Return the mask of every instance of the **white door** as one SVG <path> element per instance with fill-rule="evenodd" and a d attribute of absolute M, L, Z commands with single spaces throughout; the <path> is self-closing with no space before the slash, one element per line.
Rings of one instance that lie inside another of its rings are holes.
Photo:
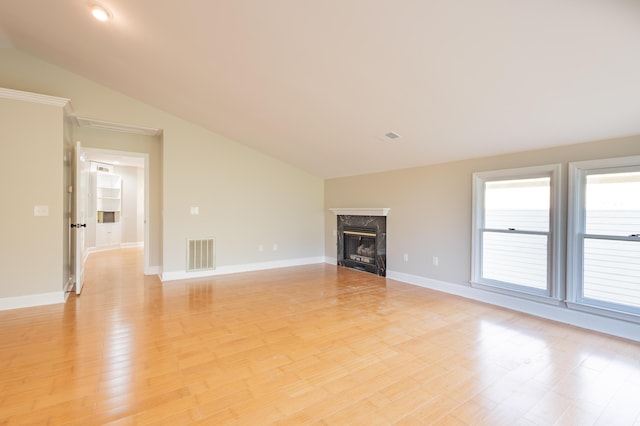
<path fill-rule="evenodd" d="M 72 219 L 72 247 L 76 253 L 72 257 L 74 264 L 74 269 L 75 288 L 76 294 L 80 294 L 84 283 L 84 258 L 86 223 L 87 208 L 88 186 L 89 164 L 85 159 L 85 155 L 80 142 L 76 142 L 74 161 L 74 181 Z"/>

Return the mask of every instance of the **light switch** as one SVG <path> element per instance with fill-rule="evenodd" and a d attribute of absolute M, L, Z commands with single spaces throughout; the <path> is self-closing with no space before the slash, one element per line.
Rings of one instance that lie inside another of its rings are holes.
<path fill-rule="evenodd" d="M 191 215 L 199 215 L 199 207 L 191 207 L 190 209 Z"/>
<path fill-rule="evenodd" d="M 47 205 L 37 205 L 35 206 L 34 207 L 34 216 L 49 216 L 49 212 L 48 207 Z"/>

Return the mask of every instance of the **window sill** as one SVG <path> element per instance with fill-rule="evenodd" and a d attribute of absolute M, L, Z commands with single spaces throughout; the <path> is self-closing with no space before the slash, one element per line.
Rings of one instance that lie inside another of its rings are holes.
<path fill-rule="evenodd" d="M 470 283 L 473 288 L 477 288 L 483 290 L 489 291 L 506 295 L 526 300 L 533 301 L 555 306 L 559 306 L 564 304 L 564 301 L 547 296 L 533 294 L 521 291 L 513 290 L 488 284 L 471 281 Z"/>
<path fill-rule="evenodd" d="M 598 306 L 577 302 L 566 301 L 568 308 L 574 310 L 592 314 L 604 317 L 608 317 L 633 323 L 640 324 L 640 315 L 615 310 Z"/>

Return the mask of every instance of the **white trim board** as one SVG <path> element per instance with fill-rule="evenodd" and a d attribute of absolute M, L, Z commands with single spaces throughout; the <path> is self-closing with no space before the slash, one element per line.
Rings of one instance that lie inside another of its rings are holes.
<path fill-rule="evenodd" d="M 160 277 L 161 279 L 161 267 L 159 266 L 148 266 L 150 267 L 145 267 L 144 271 L 144 275 L 157 275 L 159 279 Z"/>
<path fill-rule="evenodd" d="M 459 296 L 547 319 L 575 326 L 640 342 L 640 328 L 637 324 L 629 322 L 587 313 L 566 308 L 523 299 L 466 286 L 432 279 L 414 275 L 397 272 L 387 270 L 386 278 L 442 292 Z"/>
<path fill-rule="evenodd" d="M 65 301 L 65 295 L 64 291 L 58 291 L 56 292 L 44 293 L 4 298 L 0 298 L 0 311 L 7 310 L 24 308 L 40 306 L 53 304 L 64 303 Z"/>
<path fill-rule="evenodd" d="M 0 98 L 10 99 L 54 106 L 63 108 L 68 106 L 70 103 L 70 99 L 23 91 L 0 87 Z"/>
<path fill-rule="evenodd" d="M 150 136 L 158 136 L 162 134 L 162 130 L 161 129 L 128 124 L 100 120 L 75 116 L 76 122 L 79 127 L 87 127 L 132 134 L 136 134 Z"/>
<path fill-rule="evenodd" d="M 391 208 L 330 208 L 329 210 L 333 212 L 337 216 L 341 215 L 358 216 L 387 216 Z"/>
<path fill-rule="evenodd" d="M 213 270 L 197 271 L 192 272 L 180 271 L 170 271 L 161 273 L 160 278 L 162 282 L 214 276 L 255 271 L 297 266 L 309 265 L 314 264 L 327 263 L 326 257 L 310 257 L 308 258 L 301 258 L 267 262 L 236 265 L 220 266 Z"/>
<path fill-rule="evenodd" d="M 122 248 L 129 248 L 140 247 L 144 247 L 144 241 L 140 241 L 138 242 L 129 242 L 121 243 L 120 246 Z"/>
<path fill-rule="evenodd" d="M 129 248 L 144 247 L 144 242 L 129 242 L 125 243 L 118 243 L 97 247 L 89 247 L 84 251 L 89 254 L 94 253 L 115 250 L 124 249 Z"/>

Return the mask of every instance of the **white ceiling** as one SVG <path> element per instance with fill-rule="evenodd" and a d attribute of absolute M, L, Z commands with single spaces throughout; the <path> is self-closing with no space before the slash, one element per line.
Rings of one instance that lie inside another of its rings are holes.
<path fill-rule="evenodd" d="M 88 0 L 0 0 L 0 32 L 15 46 L 93 80 L 323 177 L 345 176 L 622 136 L 640 134 L 640 0 L 328 0 L 318 1 L 296 0 L 195 0 L 169 1 L 147 0 L 103 0 L 115 18 L 105 25 L 90 17 Z M 390 130 L 402 136 L 394 141 L 383 140 Z"/>

